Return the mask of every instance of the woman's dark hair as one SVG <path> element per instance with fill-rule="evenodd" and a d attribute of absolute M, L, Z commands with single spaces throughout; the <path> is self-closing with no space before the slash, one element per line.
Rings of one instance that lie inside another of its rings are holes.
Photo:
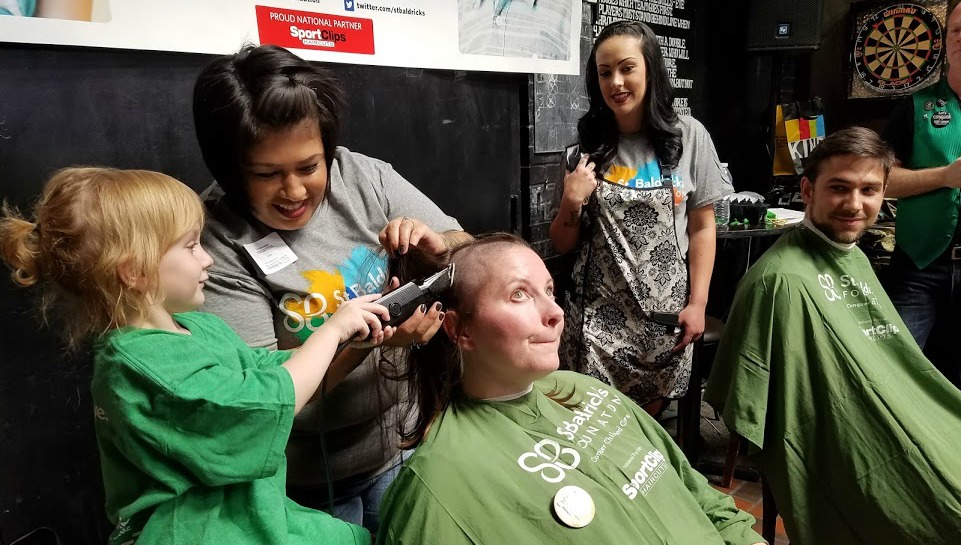
<path fill-rule="evenodd" d="M 597 71 L 596 53 L 599 45 L 609 38 L 620 36 L 631 36 L 640 40 L 640 46 L 646 69 L 646 93 L 644 105 L 644 131 L 648 137 L 661 164 L 675 168 L 682 153 L 681 129 L 678 125 L 678 117 L 673 107 L 674 90 L 669 77 L 655 33 L 644 23 L 628 21 L 618 21 L 607 26 L 597 36 L 587 62 L 585 84 L 589 99 L 589 110 L 578 120 L 578 137 L 583 151 L 591 155 L 591 160 L 600 166 L 607 166 L 617 153 L 619 133 L 614 113 L 606 104 Z"/>
<path fill-rule="evenodd" d="M 421 347 L 410 351 L 405 368 L 399 369 L 386 359 L 381 359 L 381 372 L 389 379 L 406 382 L 412 411 L 416 418 L 401 418 L 402 449 L 413 448 L 423 441 L 434 419 L 445 410 L 461 385 L 461 361 L 458 348 L 444 331 L 440 331 Z M 388 278 L 396 276 L 402 283 L 428 276 L 442 269 L 452 262 L 456 264 L 454 285 L 439 298 L 445 311 L 457 311 L 462 319 L 473 313 L 473 295 L 485 279 L 477 273 L 482 264 L 491 258 L 490 252 L 500 246 L 508 245 L 531 248 L 525 240 L 508 233 L 495 233 L 479 236 L 473 240 L 457 246 L 440 255 L 426 253 L 412 246 L 407 253 L 390 261 Z"/>
<path fill-rule="evenodd" d="M 206 66 L 198 78 L 194 87 L 193 106 L 195 129 L 205 163 L 237 212 L 249 213 L 250 207 L 244 182 L 243 166 L 248 151 L 268 131 L 291 127 L 305 120 L 312 120 L 318 123 L 328 170 L 333 159 L 340 127 L 340 112 L 344 106 L 343 91 L 328 72 L 309 63 L 283 48 L 271 45 L 256 46 L 246 45 L 237 53 L 216 58 Z"/>

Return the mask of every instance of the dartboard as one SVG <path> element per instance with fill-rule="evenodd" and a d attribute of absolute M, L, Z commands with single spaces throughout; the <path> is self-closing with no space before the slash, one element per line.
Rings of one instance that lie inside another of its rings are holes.
<path fill-rule="evenodd" d="M 942 28 L 937 16 L 924 7 L 908 2 L 890 6 L 869 15 L 860 26 L 854 42 L 854 66 L 858 75 L 865 84 L 878 91 L 908 91 L 917 86 L 935 71 L 942 54 Z"/>

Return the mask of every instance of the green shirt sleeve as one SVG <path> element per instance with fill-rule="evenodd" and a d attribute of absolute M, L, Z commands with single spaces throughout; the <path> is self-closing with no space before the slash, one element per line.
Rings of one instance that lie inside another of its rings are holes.
<path fill-rule="evenodd" d="M 129 342 L 114 343 L 108 391 L 111 398 L 113 427 L 125 437 L 120 443 L 130 461 L 147 469 L 159 460 L 176 460 L 178 469 L 171 467 L 169 471 L 190 473 L 194 480 L 209 486 L 220 486 L 262 478 L 276 473 L 284 459 L 284 450 L 293 422 L 294 392 L 292 380 L 286 370 L 278 365 L 255 367 L 260 360 L 246 346 L 235 358 L 231 353 L 237 347 L 207 342 L 198 342 L 189 336 L 140 334 Z M 284 359 L 284 354 L 277 354 L 274 359 Z"/>
<path fill-rule="evenodd" d="M 294 353 L 296 349 L 288 350 L 277 350 L 266 348 L 252 348 L 251 355 L 255 366 L 261 369 L 267 369 L 279 366 L 286 362 Z"/>

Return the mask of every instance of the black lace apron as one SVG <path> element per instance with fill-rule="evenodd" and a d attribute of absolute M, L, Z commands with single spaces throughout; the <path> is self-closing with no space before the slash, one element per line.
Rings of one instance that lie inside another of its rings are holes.
<path fill-rule="evenodd" d="M 625 393 L 641 405 L 661 397 L 676 398 L 685 394 L 690 377 L 692 345 L 675 355 L 670 352 L 680 337 L 674 327 L 651 320 L 648 313 L 654 311 L 679 313 L 688 301 L 688 269 L 679 246 L 674 218 L 675 199 L 672 171 L 661 165 L 661 187 L 636 188 L 601 180 L 597 191 L 588 203 L 581 252 L 574 266 L 573 283 L 565 305 L 566 323 L 561 350 L 562 362 L 574 370 L 593 376 Z"/>

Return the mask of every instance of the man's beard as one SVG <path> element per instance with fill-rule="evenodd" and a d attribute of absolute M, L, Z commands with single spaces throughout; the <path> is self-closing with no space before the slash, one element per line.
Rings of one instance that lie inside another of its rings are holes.
<path fill-rule="evenodd" d="M 835 231 L 830 224 L 824 224 L 817 222 L 812 219 L 811 221 L 813 225 L 832 241 L 839 244 L 850 244 L 857 243 L 870 226 L 870 223 L 855 234 L 851 234 L 846 232 L 842 234 Z"/>

